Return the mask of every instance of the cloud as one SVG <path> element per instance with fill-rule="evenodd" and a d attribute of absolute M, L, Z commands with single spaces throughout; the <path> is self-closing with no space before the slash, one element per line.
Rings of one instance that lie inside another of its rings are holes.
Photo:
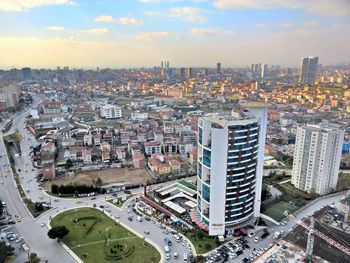
<path fill-rule="evenodd" d="M 144 11 L 144 13 L 146 16 L 153 17 L 161 16 L 163 14 L 161 12 L 157 11 Z"/>
<path fill-rule="evenodd" d="M 303 26 L 310 27 L 314 27 L 318 25 L 319 23 L 319 22 L 314 20 L 312 21 L 307 21 L 303 23 Z"/>
<path fill-rule="evenodd" d="M 99 16 L 94 19 L 97 22 L 114 23 L 118 22 L 117 21 L 114 17 L 107 15 L 101 15 Z"/>
<path fill-rule="evenodd" d="M 75 4 L 73 0 L 1 0 L 0 3 L 0 11 L 15 11 L 17 12 L 29 10 L 29 9 L 38 7 L 42 6 L 55 5 L 60 5 L 64 4 L 73 5 Z"/>
<path fill-rule="evenodd" d="M 134 18 L 122 17 L 121 17 L 117 19 L 111 16 L 107 15 L 101 15 L 95 18 L 96 23 L 97 22 L 114 23 L 118 23 L 124 25 L 141 25 L 143 24 L 143 20 Z"/>
<path fill-rule="evenodd" d="M 169 13 L 168 16 L 174 18 L 181 18 L 188 22 L 192 22 L 197 23 L 205 22 L 207 20 L 206 17 L 202 16 L 200 13 L 201 13 L 201 9 L 192 7 L 178 7 L 176 8 L 172 8 Z"/>
<path fill-rule="evenodd" d="M 181 36 L 177 33 L 171 32 L 162 31 L 164 32 L 140 32 L 136 34 L 135 38 L 139 40 L 146 41 L 151 41 L 163 39 L 169 38 L 172 39 L 179 39 L 180 37 Z"/>
<path fill-rule="evenodd" d="M 348 0 L 289 0 L 230 0 L 214 0 L 214 6 L 221 9 L 276 9 L 280 8 L 293 9 L 299 9 L 307 11 L 307 12 L 320 14 L 326 16 L 350 16 L 350 1 Z"/>
<path fill-rule="evenodd" d="M 107 34 L 108 33 L 108 29 L 104 28 L 93 28 L 89 29 L 81 30 L 81 32 L 86 34 L 98 36 Z"/>
<path fill-rule="evenodd" d="M 234 35 L 234 31 L 226 29 L 220 28 L 194 28 L 191 30 L 191 34 L 197 36 L 203 35 L 216 36 L 232 36 Z"/>
<path fill-rule="evenodd" d="M 134 18 L 122 17 L 121 16 L 118 20 L 118 24 L 119 23 L 123 25 L 141 25 L 143 24 L 143 20 Z"/>
<path fill-rule="evenodd" d="M 48 30 L 53 31 L 63 31 L 66 29 L 62 26 L 53 25 L 55 26 L 51 26 L 47 27 Z"/>

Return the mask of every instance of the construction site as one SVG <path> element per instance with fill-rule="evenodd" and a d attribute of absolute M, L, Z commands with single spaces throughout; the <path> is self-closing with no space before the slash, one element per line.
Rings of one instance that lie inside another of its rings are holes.
<path fill-rule="evenodd" d="M 294 220 L 297 224 L 272 250 L 269 257 L 265 262 L 320 262 L 343 263 L 350 262 L 350 231 L 349 222 L 350 200 L 350 193 L 346 198 L 337 203 L 324 207 L 310 216 L 301 220 L 297 219 L 291 214 L 286 213 L 289 219 Z"/>

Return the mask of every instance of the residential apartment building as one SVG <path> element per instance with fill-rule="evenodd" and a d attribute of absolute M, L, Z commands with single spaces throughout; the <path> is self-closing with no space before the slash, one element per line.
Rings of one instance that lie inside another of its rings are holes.
<path fill-rule="evenodd" d="M 0 110 L 7 110 L 11 108 L 17 108 L 19 101 L 19 97 L 20 91 L 18 86 L 12 85 L 0 85 Z"/>
<path fill-rule="evenodd" d="M 309 193 L 313 192 L 322 195 L 326 194 L 336 189 L 341 158 L 341 154 L 344 136 L 344 131 L 325 122 L 320 125 L 310 125 L 302 126 L 297 128 L 291 183 L 297 188 L 301 190 Z"/>
<path fill-rule="evenodd" d="M 302 57 L 302 62 L 300 74 L 299 78 L 299 82 L 303 84 L 314 84 L 316 79 L 317 73 L 318 61 L 318 57 L 304 57 L 303 59 Z"/>
<path fill-rule="evenodd" d="M 240 113 L 234 112 L 230 115 L 208 115 L 198 119 L 198 153 L 197 176 L 197 195 L 198 207 L 192 214 L 192 218 L 198 226 L 209 232 L 209 235 L 223 235 L 232 236 L 235 230 L 250 224 L 260 215 L 262 180 L 263 174 L 264 148 L 266 136 L 267 114 L 267 105 L 260 103 L 246 103 Z"/>
<path fill-rule="evenodd" d="M 122 111 L 120 107 L 112 105 L 107 104 L 100 107 L 100 113 L 101 117 L 108 119 L 121 118 L 122 116 Z"/>

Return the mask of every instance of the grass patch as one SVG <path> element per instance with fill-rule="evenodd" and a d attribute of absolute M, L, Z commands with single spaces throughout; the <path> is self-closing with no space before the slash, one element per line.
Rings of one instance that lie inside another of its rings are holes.
<path fill-rule="evenodd" d="M 37 204 L 33 202 L 29 199 L 27 198 L 23 198 L 23 201 L 26 205 L 28 209 L 33 216 L 35 218 L 39 216 L 43 213 L 51 208 L 52 207 L 49 207 L 41 205 L 38 206 Z"/>
<path fill-rule="evenodd" d="M 110 199 L 106 201 L 108 202 L 115 206 L 119 208 L 122 208 L 123 204 L 132 197 L 135 195 L 128 195 L 126 199 L 123 201 L 121 197 L 116 197 L 117 200 L 119 200 L 115 203 L 113 203 L 113 199 Z"/>
<path fill-rule="evenodd" d="M 160 254 L 156 249 L 111 219 L 101 211 L 91 208 L 81 208 L 67 211 L 54 217 L 50 224 L 53 226 L 64 225 L 70 230 L 69 234 L 63 239 L 64 243 L 82 260 L 87 263 L 98 262 L 110 262 L 131 263 L 136 262 L 140 263 L 145 262 L 160 262 Z"/>
<path fill-rule="evenodd" d="M 346 190 L 350 188 L 350 174 L 348 173 L 341 173 L 343 172 L 339 173 L 339 174 L 337 185 L 337 189 L 335 190 L 339 191 L 343 191 Z"/>
<path fill-rule="evenodd" d="M 298 207 L 292 204 L 282 201 L 279 202 L 264 212 L 264 214 L 270 217 L 279 222 L 283 219 L 285 218 L 284 212 L 287 210 L 291 213 L 295 212 L 298 208 Z"/>
<path fill-rule="evenodd" d="M 220 244 L 217 238 L 218 237 L 209 236 L 208 233 L 204 232 L 203 230 L 197 229 L 191 229 L 193 230 L 189 230 L 184 233 L 183 234 L 191 241 L 194 246 L 196 250 L 197 254 L 203 254 L 208 252 L 215 248 Z"/>
<path fill-rule="evenodd" d="M 117 99 L 116 102 L 117 105 L 120 106 L 124 106 L 130 103 L 131 100 L 129 99 Z"/>

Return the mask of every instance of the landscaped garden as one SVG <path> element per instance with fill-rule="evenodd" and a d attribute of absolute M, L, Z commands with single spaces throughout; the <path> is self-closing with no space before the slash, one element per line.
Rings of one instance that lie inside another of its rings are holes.
<path fill-rule="evenodd" d="M 203 254 L 208 252 L 217 247 L 220 243 L 217 237 L 209 236 L 208 233 L 203 231 L 204 230 L 197 229 L 194 229 L 190 230 L 184 231 L 179 231 L 189 239 L 194 246 L 196 250 L 197 254 Z"/>
<path fill-rule="evenodd" d="M 137 262 L 141 263 L 146 262 L 160 262 L 160 254 L 155 248 L 110 218 L 99 210 L 91 208 L 80 208 L 70 210 L 57 215 L 50 223 L 52 227 L 65 226 L 70 232 L 62 240 L 77 256 L 85 262 L 113 262 L 128 263 Z"/>

